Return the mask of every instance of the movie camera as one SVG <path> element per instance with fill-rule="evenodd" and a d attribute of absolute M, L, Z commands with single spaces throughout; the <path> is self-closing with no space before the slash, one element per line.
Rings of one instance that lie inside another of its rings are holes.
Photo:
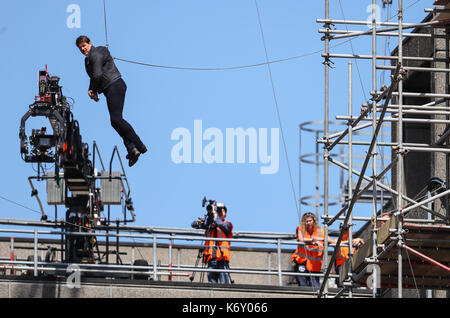
<path fill-rule="evenodd" d="M 216 212 L 219 208 L 224 207 L 226 206 L 222 203 L 218 203 L 217 200 L 208 200 L 205 195 L 202 201 L 202 207 L 206 207 L 207 212 L 204 216 L 203 218 L 198 218 L 197 221 L 194 221 L 191 226 L 194 228 L 199 229 L 209 229 L 212 225 L 214 220 L 213 211 L 213 207 Z"/>
<path fill-rule="evenodd" d="M 38 174 L 41 163 L 54 163 L 55 172 L 44 176 L 49 184 L 58 184 L 53 188 L 63 198 L 50 204 L 63 204 L 67 207 L 65 228 L 65 232 L 90 231 L 97 221 L 94 216 L 99 214 L 103 209 L 100 192 L 95 186 L 93 165 L 89 157 L 89 148 L 87 143 L 83 143 L 78 122 L 74 120 L 70 105 L 62 92 L 62 88 L 59 84 L 60 78 L 56 76 L 50 76 L 47 69 L 38 72 L 38 84 L 39 94 L 35 96 L 34 104 L 29 105 L 29 109 L 22 118 L 19 132 L 20 142 L 20 152 L 25 163 L 38 163 Z M 78 262 L 84 260 L 93 260 L 95 237 L 77 237 L 66 234 L 66 261 L 71 262 Z M 49 133 L 46 127 L 31 130 L 31 136 L 27 139 L 25 123 L 31 117 L 46 117 L 50 123 L 53 133 Z M 47 216 L 43 212 L 42 220 L 47 220 Z"/>

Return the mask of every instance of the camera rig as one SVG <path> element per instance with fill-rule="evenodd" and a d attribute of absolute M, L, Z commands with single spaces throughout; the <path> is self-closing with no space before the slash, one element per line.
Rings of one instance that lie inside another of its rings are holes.
<path fill-rule="evenodd" d="M 205 195 L 202 201 L 202 207 L 206 207 L 207 212 L 204 216 L 203 218 L 200 218 L 192 223 L 191 227 L 198 229 L 210 229 L 214 221 L 213 212 L 213 207 L 216 212 L 218 208 L 224 207 L 224 203 L 218 203 L 217 200 L 208 200 Z M 205 204 L 208 203 L 208 205 Z"/>
<path fill-rule="evenodd" d="M 117 226 L 121 222 L 131 222 L 135 221 L 133 204 L 124 186 L 121 173 L 111 171 L 111 165 L 117 146 L 113 151 L 109 173 L 104 171 L 104 167 L 100 174 L 95 167 L 95 153 L 98 149 L 94 141 L 93 161 L 90 160 L 89 145 L 83 142 L 78 122 L 74 120 L 70 105 L 62 92 L 62 88 L 59 84 L 60 78 L 56 76 L 50 76 L 47 69 L 38 72 L 38 81 L 39 93 L 21 120 L 19 136 L 20 140 L 20 151 L 22 158 L 26 163 L 38 163 L 38 176 L 28 178 L 32 189 L 32 195 L 37 197 L 42 213 L 41 221 L 49 222 L 31 179 L 47 180 L 47 203 L 51 205 L 64 205 L 67 209 L 64 220 L 59 225 L 55 215 L 55 226 L 60 226 L 64 237 L 64 261 L 68 263 L 95 262 L 101 260 L 98 243 L 94 235 L 75 235 L 81 233 L 95 233 L 95 229 L 107 229 L 110 223 L 108 210 L 108 220 L 102 219 L 99 214 L 104 210 L 104 204 L 121 204 L 125 196 L 124 221 L 116 220 Z M 26 122 L 31 117 L 45 117 L 49 120 L 53 133 L 49 134 L 46 127 L 31 130 L 31 136 L 27 138 L 25 126 Z M 54 171 L 41 176 L 41 168 L 43 163 L 54 163 Z M 125 207 L 131 214 L 133 220 L 127 220 Z M 100 178 L 102 183 L 101 187 L 97 187 L 96 182 Z"/>

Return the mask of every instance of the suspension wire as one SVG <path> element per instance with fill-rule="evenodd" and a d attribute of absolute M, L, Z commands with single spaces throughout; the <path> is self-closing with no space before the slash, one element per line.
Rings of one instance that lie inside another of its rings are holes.
<path fill-rule="evenodd" d="M 178 70 L 201 71 L 214 71 L 235 70 L 262 66 L 277 63 L 298 59 L 314 55 L 322 52 L 324 50 L 318 50 L 299 55 L 281 59 L 252 64 L 236 66 L 224 67 L 186 67 L 180 66 L 160 65 L 142 62 L 116 57 L 113 56 L 113 59 L 129 63 L 145 66 L 157 68 L 174 69 Z M 342 45 L 352 40 L 349 39 L 330 47 L 330 48 L 334 48 Z"/>
<path fill-rule="evenodd" d="M 295 205 L 297 213 L 300 218 L 300 212 L 298 206 L 296 193 L 291 170 L 287 149 L 281 118 L 280 113 L 274 82 L 271 70 L 270 64 L 268 63 L 269 59 L 263 29 L 257 0 L 255 0 L 255 4 L 256 8 L 261 35 L 264 48 L 269 76 L 272 88 L 272 92 L 276 108 L 277 116 L 280 128 L 287 164 L 291 185 L 293 193 Z"/>
<path fill-rule="evenodd" d="M 420 294 L 417 284 L 414 273 L 413 269 L 409 255 L 408 250 L 406 249 L 404 249 L 406 252 L 408 259 L 409 264 L 413 278 L 415 286 L 417 292 L 419 297 L 420 297 Z"/>
<path fill-rule="evenodd" d="M 419 2 L 423 0 L 417 0 L 411 4 L 405 8 L 404 7 L 403 12 L 407 11 L 409 9 L 418 3 Z M 397 13 L 387 20 L 388 21 L 390 21 L 394 18 L 398 16 L 398 13 Z"/>
<path fill-rule="evenodd" d="M 17 202 L 0 195 L 0 199 L 2 199 L 13 204 L 21 207 L 31 211 L 37 213 L 41 215 L 43 213 L 42 212 L 26 206 Z M 92 228 L 86 227 L 85 226 L 69 222 L 66 221 L 61 219 L 59 222 L 79 228 L 79 229 L 92 230 Z M 54 219 L 55 223 L 59 221 L 52 216 L 48 215 L 47 214 L 47 218 L 51 220 L 52 219 Z"/>
<path fill-rule="evenodd" d="M 162 65 L 154 64 L 143 62 L 113 56 L 113 59 L 124 62 L 128 63 L 157 68 L 194 71 L 216 71 L 233 70 L 249 68 L 257 67 L 265 65 L 288 61 L 302 58 L 314 55 L 322 52 L 324 50 L 318 50 L 303 54 L 286 58 L 269 61 L 258 63 L 253 64 L 236 66 L 224 67 L 188 67 L 180 66 Z M 107 23 L 106 14 L 106 0 L 103 0 L 104 8 L 104 18 L 105 32 L 106 46 L 108 47 Z M 329 49 L 338 47 L 348 42 L 350 42 L 353 52 L 353 47 L 351 43 L 352 39 L 349 39 L 342 42 L 332 46 L 331 45 Z M 422 0 L 417 0 L 406 8 L 403 10 L 405 11 L 415 5 Z M 386 19 L 389 21 L 396 17 L 398 14 Z M 361 85 L 363 88 L 363 93 L 365 96 L 365 90 L 363 86 L 361 78 L 360 79 Z M 340 7 L 343 15 L 342 6 L 339 0 Z M 359 75 L 359 69 L 358 64 L 356 64 L 357 68 Z"/>
<path fill-rule="evenodd" d="M 108 39 L 107 24 L 106 9 L 106 0 L 103 0 L 103 4 L 104 18 L 105 37 L 105 45 L 108 49 L 109 46 Z"/>
<path fill-rule="evenodd" d="M 366 91 L 364 86 L 359 68 L 358 63 L 356 58 L 355 57 L 354 62 L 355 62 L 358 75 L 360 83 L 362 90 L 363 96 L 364 94 L 364 99 L 367 100 L 367 97 L 365 91 Z M 344 12 L 342 5 L 341 0 L 339 0 L 339 4 L 340 10 L 344 20 L 346 20 Z M 356 55 L 353 47 L 352 40 L 349 41 L 349 42 L 352 52 L 353 55 Z M 345 27 L 347 32 L 349 31 L 348 28 L 347 24 L 345 24 Z"/>
<path fill-rule="evenodd" d="M 19 203 L 15 201 L 9 199 L 1 195 L 0 194 L 0 199 L 2 199 L 13 204 L 21 207 L 36 213 L 41 214 L 41 212 L 26 206 Z"/>

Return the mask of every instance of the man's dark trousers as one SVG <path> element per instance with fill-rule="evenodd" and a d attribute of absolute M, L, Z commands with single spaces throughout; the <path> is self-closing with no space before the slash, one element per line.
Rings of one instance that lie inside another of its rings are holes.
<path fill-rule="evenodd" d="M 126 91 L 127 87 L 125 83 L 121 77 L 112 83 L 105 89 L 103 93 L 106 97 L 108 109 L 110 114 L 110 119 L 112 127 L 116 130 L 123 140 L 128 153 L 130 153 L 132 149 L 136 147 L 139 150 L 143 149 L 144 145 L 136 133 L 133 128 L 123 117 L 123 111 Z"/>

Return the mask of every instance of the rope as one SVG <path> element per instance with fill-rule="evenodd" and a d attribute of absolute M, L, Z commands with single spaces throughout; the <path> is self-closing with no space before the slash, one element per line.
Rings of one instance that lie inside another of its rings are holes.
<path fill-rule="evenodd" d="M 260 14 L 257 0 L 255 0 L 255 4 L 258 17 L 258 20 L 262 38 L 267 64 L 267 66 L 271 83 L 273 96 L 276 108 L 277 116 L 280 128 L 283 144 L 285 154 L 289 173 L 290 180 L 294 198 L 295 205 L 297 212 L 300 218 L 300 213 L 297 202 L 297 198 L 296 194 L 289 160 L 286 143 L 280 114 L 278 102 L 275 89 L 273 78 L 269 62 L 269 59 L 263 29 Z"/>
<path fill-rule="evenodd" d="M 269 61 L 258 63 L 245 65 L 225 67 L 188 67 L 180 66 L 160 65 L 148 63 L 127 59 L 117 57 L 113 57 L 113 59 L 124 62 L 129 63 L 150 67 L 168 69 L 182 70 L 195 71 L 216 71 L 235 70 L 249 68 L 258 67 L 287 61 L 294 60 L 306 57 L 321 53 L 324 50 L 320 49 L 320 50 L 313 51 L 303 54 L 286 58 Z M 346 43 L 352 41 L 349 39 L 330 47 L 333 48 L 338 47 Z"/>
<path fill-rule="evenodd" d="M 16 205 L 24 208 L 33 212 L 35 212 L 39 214 L 41 214 L 41 212 L 33 209 L 21 204 L 7 198 L 0 195 L 0 199 L 2 199 Z"/>
<path fill-rule="evenodd" d="M 105 46 L 108 48 L 109 47 L 108 40 L 107 23 L 106 12 L 106 0 L 103 0 L 103 4 L 104 18 L 105 35 Z"/>
<path fill-rule="evenodd" d="M 405 249 L 408 259 L 409 264 L 413 278 L 415 286 L 417 292 L 419 297 L 420 297 L 420 293 L 418 288 L 417 285 L 413 269 L 410 259 L 409 254 L 407 249 Z"/>
<path fill-rule="evenodd" d="M 411 4 L 407 7 L 403 9 L 403 12 L 407 11 L 409 9 L 418 3 L 419 2 L 423 0 L 417 0 Z M 394 18 L 398 16 L 398 13 L 394 15 L 387 20 L 388 21 L 390 21 Z"/>
<path fill-rule="evenodd" d="M 356 57 L 354 60 L 356 67 L 360 83 L 363 95 L 364 95 L 364 99 L 367 100 L 367 97 L 365 91 L 366 91 L 363 83 L 359 68 L 358 63 Z M 341 0 L 339 0 L 339 5 L 342 16 L 344 20 L 346 20 L 344 12 L 342 5 Z M 352 52 L 353 55 L 356 55 L 352 44 L 352 38 L 349 42 Z M 348 28 L 347 24 L 345 24 L 345 27 L 347 32 L 349 31 Z"/>

